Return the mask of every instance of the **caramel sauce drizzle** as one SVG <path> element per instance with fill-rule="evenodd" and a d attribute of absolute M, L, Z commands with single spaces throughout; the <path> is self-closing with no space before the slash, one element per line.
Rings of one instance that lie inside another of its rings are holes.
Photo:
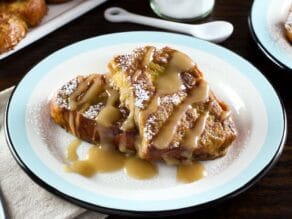
<path fill-rule="evenodd" d="M 97 173 L 101 173 L 112 172 L 122 169 L 124 169 L 128 176 L 133 178 L 142 180 L 149 179 L 154 177 L 158 174 L 158 170 L 156 165 L 148 161 L 139 158 L 135 156 L 130 156 L 120 152 L 112 148 L 102 145 L 93 145 L 88 151 L 86 159 L 82 160 L 78 160 L 78 155 L 76 154 L 76 150 L 79 144 L 78 145 L 75 139 L 68 147 L 68 151 L 69 149 L 73 155 L 73 159 L 68 157 L 69 160 L 72 161 L 69 165 L 65 166 L 65 171 L 69 172 L 73 172 L 81 175 L 87 177 L 91 177 Z"/>
<path fill-rule="evenodd" d="M 176 176 L 177 180 L 182 182 L 185 183 L 190 183 L 198 180 L 204 177 L 206 174 L 205 170 L 203 165 L 197 162 L 193 162 L 193 163 L 187 165 L 183 164 L 180 164 L 177 168 L 177 172 Z"/>
<path fill-rule="evenodd" d="M 73 140 L 68 146 L 67 149 L 67 159 L 70 161 L 74 161 L 78 160 L 78 156 L 77 151 L 78 148 L 81 143 L 82 142 L 78 139 Z"/>
<path fill-rule="evenodd" d="M 158 174 L 158 170 L 156 165 L 148 161 L 144 160 L 141 159 L 135 156 L 131 156 L 127 158 L 125 165 L 125 170 L 128 176 L 132 177 L 132 178 L 144 180 L 145 179 L 149 179 L 154 177 Z"/>
<path fill-rule="evenodd" d="M 94 145 L 89 148 L 86 159 L 82 160 L 78 160 L 77 150 L 80 144 L 81 143 L 79 139 L 75 139 L 68 145 L 67 152 L 67 158 L 70 162 L 70 164 L 65 166 L 64 170 L 68 172 L 76 173 L 85 177 L 91 177 L 98 173 L 105 173 L 117 171 L 123 169 L 128 176 L 135 179 L 142 180 L 150 179 L 154 177 L 158 174 L 158 169 L 155 164 L 132 155 L 131 156 L 120 152 L 112 148 L 102 145 Z M 176 176 L 177 180 L 186 183 L 190 183 L 200 179 L 206 175 L 203 165 L 197 162 L 192 163 L 187 165 L 181 164 L 177 166 L 177 171 Z"/>
<path fill-rule="evenodd" d="M 175 93 L 182 89 L 183 84 L 180 77 L 180 73 L 188 70 L 192 68 L 194 64 L 190 58 L 184 54 L 179 52 L 174 52 L 164 74 L 159 77 L 156 82 L 156 93 L 152 99 L 147 109 L 143 113 L 146 117 L 157 110 L 157 108 L 159 105 L 159 97 L 166 94 Z M 196 86 L 186 98 L 174 111 L 160 131 L 155 137 L 153 141 L 154 145 L 159 149 L 163 149 L 167 148 L 173 139 L 174 134 L 175 135 L 178 124 L 192 104 L 205 101 L 209 95 L 209 87 L 207 83 L 203 80 L 201 80 L 199 86 Z M 208 115 L 206 114 L 203 118 L 198 121 L 196 126 L 193 131 L 192 134 L 188 134 L 185 143 L 187 143 L 187 147 L 192 148 L 196 147 L 198 139 L 205 127 L 206 120 Z"/>
<path fill-rule="evenodd" d="M 90 87 L 84 94 L 79 101 L 76 101 L 77 107 L 82 106 L 85 104 L 92 103 L 93 103 L 96 98 L 96 96 L 100 94 L 103 91 L 102 86 L 103 88 L 101 80 L 98 78 L 94 78 L 92 83 Z"/>
<path fill-rule="evenodd" d="M 147 66 L 153 59 L 153 53 L 155 52 L 155 48 L 153 47 L 149 47 L 143 59 L 142 64 L 143 66 Z"/>
<path fill-rule="evenodd" d="M 75 123 L 74 119 L 75 121 L 74 115 L 72 111 L 70 111 L 68 117 L 68 121 L 69 127 L 72 133 L 72 134 L 76 136 L 75 125 Z"/>
<path fill-rule="evenodd" d="M 149 104 L 147 108 L 148 109 L 145 109 L 143 113 L 147 116 L 154 112 L 156 112 L 158 105 L 159 107 L 159 102 L 160 96 L 168 94 L 176 93 L 177 92 L 183 88 L 183 85 L 180 77 L 180 73 L 184 71 L 186 71 L 192 68 L 193 67 L 193 63 L 191 59 L 187 56 L 184 54 L 177 51 L 172 54 L 172 57 L 166 69 L 166 72 L 159 76 L 155 82 L 156 92 Z"/>
<path fill-rule="evenodd" d="M 86 177 L 90 177 L 94 175 L 99 172 L 112 172 L 121 169 L 124 165 L 125 160 L 125 156 L 117 151 L 115 150 L 110 149 L 107 147 L 93 146 L 89 149 L 86 160 L 77 160 L 73 161 L 70 165 L 65 166 L 65 171 L 77 173 Z"/>
<path fill-rule="evenodd" d="M 206 100 L 208 98 L 209 94 L 209 85 L 203 80 L 199 80 L 199 85 L 194 87 L 186 98 L 174 111 L 171 116 L 165 124 L 161 129 L 161 130 L 156 136 L 153 141 L 154 145 L 159 149 L 166 149 L 173 139 L 174 134 L 176 133 L 176 129 L 179 122 L 182 118 L 186 112 L 191 106 L 192 104 L 202 102 Z"/>
<path fill-rule="evenodd" d="M 198 118 L 194 127 L 195 128 L 190 129 L 186 132 L 185 136 L 182 142 L 182 145 L 192 151 L 194 149 L 198 146 L 198 142 L 199 138 L 203 132 L 205 128 L 209 113 L 205 113 L 207 114 L 202 115 Z"/>
<path fill-rule="evenodd" d="M 172 56 L 168 65 L 165 72 L 160 76 L 157 78 L 156 83 L 156 91 L 159 95 L 166 94 L 170 94 L 175 93 L 183 89 L 183 84 L 180 75 L 181 72 L 189 70 L 193 67 L 194 64 L 192 60 L 186 55 L 180 52 L 176 51 L 172 53 Z"/>
<path fill-rule="evenodd" d="M 231 111 L 229 110 L 224 110 L 221 112 L 220 119 L 222 121 L 223 121 L 229 117 L 230 117 L 231 113 Z"/>
<path fill-rule="evenodd" d="M 172 52 L 172 56 L 168 64 L 164 73 L 157 78 L 155 82 L 154 81 L 156 90 L 154 95 L 148 105 L 143 111 L 139 112 L 138 119 L 139 117 L 139 122 L 146 120 L 149 115 L 156 112 L 160 103 L 160 97 L 164 95 L 177 93 L 179 91 L 184 89 L 183 83 L 180 76 L 181 72 L 189 70 L 193 67 L 194 63 L 188 56 L 178 51 Z M 186 110 L 181 108 L 181 111 L 176 113 L 178 118 L 171 118 L 173 125 L 178 122 L 178 121 Z M 137 147 L 142 147 L 141 151 L 143 151 L 147 145 L 143 143 L 143 139 L 139 142 L 137 142 Z M 143 135 L 143 129 L 139 129 L 140 135 Z M 174 128 L 170 127 L 168 128 L 172 129 L 170 132 L 173 132 Z M 157 140 L 160 142 L 160 139 Z M 157 134 L 160 135 L 160 133 Z"/>
<path fill-rule="evenodd" d="M 80 117 L 80 113 L 81 113 L 85 111 L 89 106 L 89 105 L 93 103 L 97 95 L 99 95 L 103 90 L 103 86 L 102 86 L 100 78 L 96 78 L 96 75 L 90 75 L 90 76 L 80 83 L 79 84 L 77 88 L 68 98 L 69 107 L 70 111 L 68 117 L 68 121 L 69 127 L 74 136 L 79 136 L 78 129 L 79 131 Z M 73 113 L 73 111 L 77 110 L 78 108 L 79 112 L 79 113 Z"/>
<path fill-rule="evenodd" d="M 98 80 L 94 79 L 95 75 L 90 75 L 90 76 L 80 83 L 79 84 L 77 88 L 69 97 L 69 106 L 70 110 L 75 110 L 83 103 L 91 97 L 92 99 L 93 93 L 93 91 L 96 89 L 100 89 L 101 87 Z M 91 90 L 87 96 L 86 93 L 90 90 Z M 95 95 L 99 93 L 94 93 Z"/>
<path fill-rule="evenodd" d="M 70 111 L 68 117 L 68 121 L 69 127 L 74 136 L 79 136 L 79 131 L 80 118 L 81 114 L 88 109 L 89 106 L 95 102 L 97 97 L 105 90 L 107 94 L 107 100 L 106 104 L 99 113 L 96 119 L 97 122 L 105 127 L 108 127 L 121 118 L 121 112 L 114 105 L 117 100 L 118 100 L 119 96 L 118 92 L 114 90 L 109 88 L 105 89 L 100 78 L 95 75 L 90 75 L 90 76 L 80 83 L 79 83 L 77 88 L 69 97 L 69 105 Z M 103 131 L 101 127 L 98 127 L 100 135 L 100 139 L 103 144 L 109 144 L 108 136 L 103 135 Z M 73 113 L 74 111 L 78 110 L 78 113 Z M 93 140 L 96 136 L 92 136 Z"/>
<path fill-rule="evenodd" d="M 102 125 L 106 127 L 108 127 L 121 118 L 121 114 L 120 110 L 115 107 L 114 106 L 115 102 L 118 100 L 119 96 L 118 92 L 114 90 L 110 89 L 107 89 L 106 91 L 108 95 L 108 98 L 106 104 L 99 113 L 96 119 L 97 122 Z"/>

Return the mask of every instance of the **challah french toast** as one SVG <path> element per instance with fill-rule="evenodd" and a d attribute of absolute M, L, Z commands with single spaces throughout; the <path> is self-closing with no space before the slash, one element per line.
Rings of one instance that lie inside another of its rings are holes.
<path fill-rule="evenodd" d="M 103 75 L 80 76 L 65 84 L 51 101 L 51 116 L 55 122 L 78 137 L 89 142 L 97 143 L 101 141 L 115 145 L 121 152 L 136 152 L 139 157 L 148 160 L 163 160 L 170 164 L 195 160 L 213 159 L 224 155 L 227 148 L 236 137 L 236 130 L 227 106 L 216 98 L 210 89 L 201 72 L 188 56 L 180 52 L 166 47 L 160 50 L 153 47 L 145 47 L 135 50 L 132 54 L 116 56 L 109 64 L 110 73 Z"/>
<path fill-rule="evenodd" d="M 146 159 L 162 159 L 169 163 L 186 160 L 211 159 L 224 155 L 228 146 L 232 143 L 236 136 L 236 130 L 227 106 L 216 98 L 210 89 L 201 72 L 188 56 L 178 51 L 166 47 L 160 50 L 150 46 L 134 50 L 132 54 L 116 56 L 109 64 L 113 87 L 119 90 L 121 105 L 125 107 L 129 110 L 129 116 L 121 126 L 124 131 L 130 130 L 136 127 L 139 132 L 139 136 L 135 143 L 135 147 L 140 157 Z"/>
<path fill-rule="evenodd" d="M 289 13 L 284 25 L 284 28 L 286 36 L 290 43 L 292 43 L 292 6 L 289 11 Z"/>
<path fill-rule="evenodd" d="M 46 0 L 48 1 L 42 0 L 0 0 L 0 54 L 6 52 L 10 50 L 20 42 L 25 36 L 27 32 L 28 27 L 34 27 L 38 25 L 42 21 L 43 17 L 47 14 L 48 8 L 46 2 L 51 3 L 61 3 L 66 2 L 71 0 Z"/>
<path fill-rule="evenodd" d="M 133 145 L 134 136 L 136 133 L 132 131 L 121 133 L 119 127 L 127 116 L 127 109 L 120 108 L 119 99 L 119 95 L 118 91 L 114 90 L 108 85 L 106 75 L 98 74 L 94 74 L 87 76 L 79 76 L 69 81 L 61 87 L 50 101 L 50 112 L 53 120 L 62 127 L 76 136 L 90 143 L 99 143 L 112 144 L 126 148 L 131 148 Z"/>
<path fill-rule="evenodd" d="M 7 12 L 18 16 L 26 22 L 29 27 L 33 27 L 39 24 L 44 16 L 46 15 L 47 11 L 47 6 L 45 0 L 0 0 L 0 13 Z"/>
<path fill-rule="evenodd" d="M 33 27 L 39 24 L 47 12 L 47 8 L 45 0 L 0 0 L 0 54 L 8 51 L 14 48 L 25 36 L 29 27 Z"/>
<path fill-rule="evenodd" d="M 12 14 L 8 12 L 3 12 L 1 13 L 0 14 L 0 54 L 2 53 L 10 50 L 22 40 L 25 36 L 27 32 L 27 26 L 25 22 L 16 15 Z"/>

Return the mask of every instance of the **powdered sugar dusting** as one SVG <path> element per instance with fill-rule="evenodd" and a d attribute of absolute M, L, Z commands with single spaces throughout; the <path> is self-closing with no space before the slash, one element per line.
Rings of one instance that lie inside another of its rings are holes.
<path fill-rule="evenodd" d="M 101 110 L 103 108 L 104 104 L 100 102 L 100 103 L 90 106 L 82 115 L 87 118 L 90 119 L 95 119 Z"/>
<path fill-rule="evenodd" d="M 149 91 L 151 90 L 148 90 L 146 85 L 144 81 L 142 80 L 138 80 L 137 82 L 133 84 L 134 89 L 136 98 L 135 99 L 135 106 L 142 109 L 145 105 L 145 102 L 149 101 L 149 100 L 151 96 L 152 92 Z"/>
<path fill-rule="evenodd" d="M 67 83 L 62 86 L 60 90 L 60 93 L 64 93 L 64 95 L 69 96 L 75 91 L 78 85 L 78 83 L 77 78 L 75 78 L 73 79 Z"/>
<path fill-rule="evenodd" d="M 153 115 L 150 115 L 147 120 L 147 122 L 144 128 L 143 133 L 144 131 L 144 136 L 147 140 L 151 140 L 154 136 L 156 133 L 154 132 L 152 126 L 153 128 L 153 125 L 157 123 L 157 117 Z"/>
<path fill-rule="evenodd" d="M 174 104 L 176 106 L 180 104 L 182 102 L 183 98 L 187 96 L 188 95 L 184 92 L 179 92 L 169 95 L 167 95 L 160 97 L 160 102 L 162 105 L 169 104 Z"/>
<path fill-rule="evenodd" d="M 120 67 L 122 71 L 126 71 L 128 73 L 132 74 L 135 70 L 137 66 L 136 66 L 139 61 L 139 60 L 143 54 L 143 48 L 138 48 L 134 50 L 133 53 L 130 54 L 120 55 L 115 58 L 115 63 L 117 63 L 119 67 Z"/>
<path fill-rule="evenodd" d="M 68 99 L 66 98 L 62 98 L 64 97 L 57 96 L 56 101 L 56 102 L 58 105 L 59 106 L 63 108 L 68 108 Z"/>
<path fill-rule="evenodd" d="M 126 55 L 121 55 L 116 57 L 116 61 L 121 69 L 124 71 L 127 71 L 130 65 L 131 67 L 132 65 L 133 64 L 135 59 L 133 55 L 132 54 L 128 54 Z"/>
<path fill-rule="evenodd" d="M 138 48 L 134 50 L 131 54 L 124 55 L 120 55 L 115 58 L 115 62 L 117 65 L 123 72 L 123 74 L 126 74 L 128 82 L 132 85 L 132 87 L 135 97 L 134 101 L 134 105 L 138 108 L 142 109 L 145 107 L 145 103 L 150 99 L 153 93 L 153 86 L 151 80 L 145 71 L 146 71 L 147 67 L 142 64 L 145 54 L 146 51 L 147 53 L 147 47 L 143 48 Z"/>
<path fill-rule="evenodd" d="M 59 106 L 61 107 L 68 108 L 68 98 L 77 88 L 78 84 L 78 80 L 79 79 L 75 78 L 66 83 L 58 90 L 57 95 L 56 101 Z"/>

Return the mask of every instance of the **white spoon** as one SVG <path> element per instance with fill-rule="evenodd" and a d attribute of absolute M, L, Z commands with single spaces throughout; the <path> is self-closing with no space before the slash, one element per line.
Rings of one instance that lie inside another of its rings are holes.
<path fill-rule="evenodd" d="M 233 30 L 233 26 L 230 22 L 222 21 L 218 21 L 210 22 L 202 24 L 188 24 L 180 23 L 154 18 L 138 15 L 127 11 L 121 8 L 117 7 L 112 7 L 105 10 L 104 15 L 107 20 L 113 22 L 131 22 L 161 28 L 180 32 L 189 34 L 193 36 L 201 39 L 218 43 L 222 42 L 228 38 L 232 34 Z"/>

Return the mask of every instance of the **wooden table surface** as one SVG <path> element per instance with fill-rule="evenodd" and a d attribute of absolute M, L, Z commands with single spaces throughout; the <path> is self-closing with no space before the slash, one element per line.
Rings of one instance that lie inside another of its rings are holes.
<path fill-rule="evenodd" d="M 264 74 L 279 93 L 285 106 L 288 119 L 288 133 L 286 145 L 281 156 L 275 166 L 258 182 L 248 190 L 238 196 L 220 203 L 213 207 L 187 215 L 197 219 L 205 218 L 292 218 L 292 119 L 292 91 L 290 83 L 292 83 L 292 72 L 285 71 L 276 66 L 258 50 L 251 36 L 248 26 L 248 17 L 251 8 L 252 0 L 216 0 L 216 5 L 212 15 L 204 20 L 210 20 L 223 19 L 231 22 L 235 25 L 235 30 L 231 38 L 221 44 L 248 60 L 260 70 Z M 35 65 L 41 60 L 53 52 L 72 43 L 91 37 L 109 33 L 139 30 L 159 30 L 154 28 L 128 23 L 110 23 L 105 20 L 103 16 L 103 11 L 110 6 L 120 6 L 125 8 L 130 11 L 149 16 L 155 16 L 149 6 L 149 1 L 143 0 L 124 0 L 116 1 L 112 0 L 100 6 L 86 14 L 11 56 L 5 59 L 0 61 L 0 90 L 7 88 L 18 83 L 23 76 Z M 109 218 L 122 218 L 114 215 Z"/>

